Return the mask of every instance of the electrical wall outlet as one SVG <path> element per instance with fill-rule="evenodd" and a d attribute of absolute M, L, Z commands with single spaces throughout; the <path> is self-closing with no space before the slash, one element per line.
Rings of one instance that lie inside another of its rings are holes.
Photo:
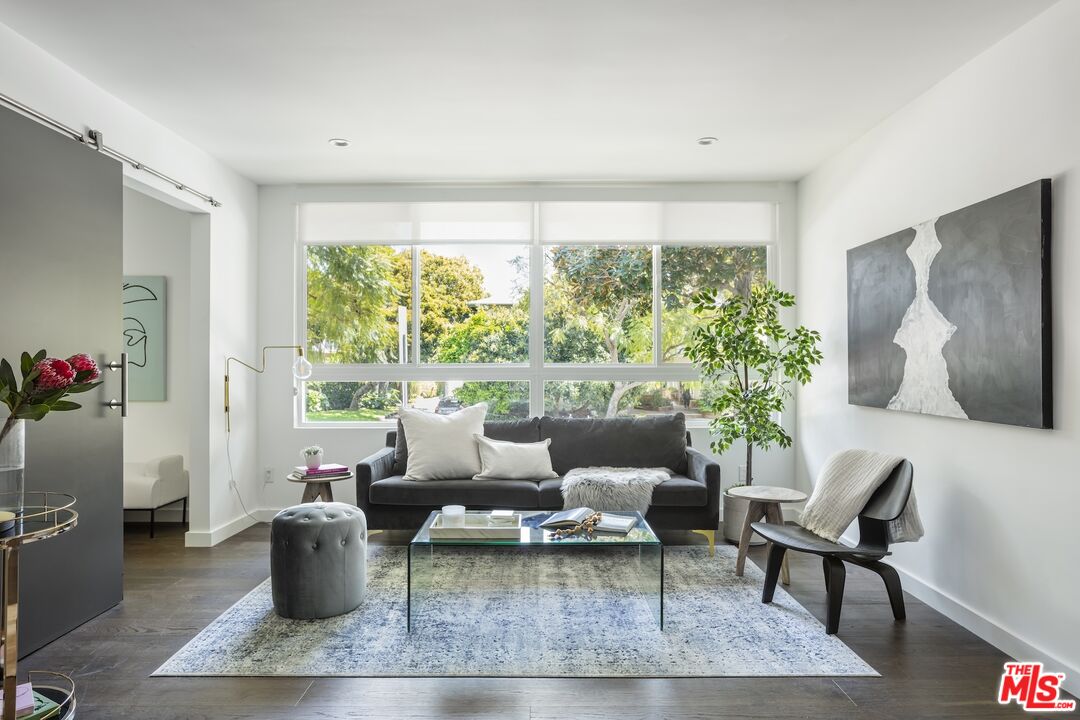
<path fill-rule="evenodd" d="M 274 482 L 275 475 L 273 467 L 266 467 L 264 470 L 264 484 L 270 484 Z"/>

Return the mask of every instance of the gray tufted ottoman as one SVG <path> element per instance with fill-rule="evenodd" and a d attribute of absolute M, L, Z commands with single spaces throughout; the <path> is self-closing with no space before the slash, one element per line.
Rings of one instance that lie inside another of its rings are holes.
<path fill-rule="evenodd" d="M 271 575 L 273 604 L 278 615 L 288 618 L 306 619 L 325 618 L 350 612 L 362 602 L 366 593 L 366 563 L 367 529 L 366 517 L 360 509 L 344 503 L 320 503 L 300 505 L 284 509 L 273 518 L 271 532 Z"/>

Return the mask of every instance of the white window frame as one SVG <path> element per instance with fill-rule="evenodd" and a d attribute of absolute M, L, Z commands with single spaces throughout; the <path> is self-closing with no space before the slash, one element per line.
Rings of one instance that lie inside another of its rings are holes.
<path fill-rule="evenodd" d="M 530 416 L 544 416 L 544 381 L 659 382 L 700 381 L 700 374 L 691 363 L 660 362 L 662 333 L 661 322 L 661 247 L 766 247 L 766 278 L 777 284 L 779 275 L 780 203 L 776 200 L 763 199 L 754 201 L 772 205 L 772 226 L 769 240 L 680 241 L 675 240 L 664 242 L 632 240 L 566 242 L 541 240 L 540 209 L 544 201 L 532 201 L 532 240 L 432 240 L 407 242 L 400 240 L 339 240 L 331 242 L 305 239 L 297 228 L 295 258 L 297 296 L 295 325 L 300 344 L 307 346 L 307 295 L 306 250 L 307 246 L 358 245 L 410 247 L 412 256 L 412 332 L 409 363 L 402 364 L 315 364 L 309 381 L 362 382 L 396 382 L 404 384 L 413 381 L 442 382 L 475 381 L 525 381 L 529 383 Z M 530 298 L 529 359 L 528 363 L 448 364 L 420 362 L 420 248 L 439 245 L 476 245 L 529 246 L 529 294 Z M 546 362 L 544 343 L 544 256 L 546 247 L 567 246 L 646 246 L 651 248 L 653 283 L 653 357 L 651 363 L 623 363 L 567 364 Z M 305 417 L 306 394 L 301 382 L 295 405 L 297 428 L 391 428 L 395 421 L 308 421 Z M 704 419 L 687 419 L 688 427 L 706 427 L 709 421 Z M 704 203 L 726 202 L 722 200 L 700 200 Z M 303 206 L 297 205 L 298 218 Z"/>

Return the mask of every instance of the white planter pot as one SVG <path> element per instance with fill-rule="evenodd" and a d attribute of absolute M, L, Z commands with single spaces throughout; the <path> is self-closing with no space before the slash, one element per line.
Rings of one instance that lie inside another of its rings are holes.
<path fill-rule="evenodd" d="M 305 456 L 305 460 L 307 468 L 313 470 L 319 468 L 322 463 L 323 455 L 319 454 L 320 455 L 313 455 Z"/>
<path fill-rule="evenodd" d="M 724 538 L 731 543 L 738 544 L 750 501 L 744 498 L 732 496 L 725 493 L 723 497 L 723 530 Z M 763 538 L 755 533 L 751 536 L 750 545 L 762 545 L 766 542 Z"/>

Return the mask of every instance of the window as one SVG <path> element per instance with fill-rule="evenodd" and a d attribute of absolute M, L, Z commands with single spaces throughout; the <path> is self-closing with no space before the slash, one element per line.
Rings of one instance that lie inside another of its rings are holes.
<path fill-rule="evenodd" d="M 528 246 L 494 244 L 478 245 L 434 245 L 420 249 L 420 357 L 424 363 L 470 364 L 475 363 L 528 363 L 529 280 Z"/>
<path fill-rule="evenodd" d="M 650 382 L 621 380 L 612 382 L 598 381 L 553 381 L 544 383 L 544 406 L 546 415 L 561 417 L 643 416 L 662 413 L 683 412 L 689 421 L 708 418 L 712 416 L 701 408 L 701 402 L 708 399 L 708 388 L 698 381 Z"/>
<path fill-rule="evenodd" d="M 689 307 L 689 299 L 693 293 L 706 288 L 717 288 L 729 293 L 738 292 L 756 284 L 764 283 L 767 278 L 767 246 L 720 246 L 697 245 L 693 246 L 664 246 L 659 248 L 661 283 L 660 292 L 661 362 L 687 362 L 683 352 L 697 322 Z"/>
<path fill-rule="evenodd" d="M 709 393 L 684 355 L 697 318 L 688 309 L 691 294 L 707 286 L 733 292 L 768 279 L 774 250 L 776 208 L 772 202 L 469 202 L 461 203 L 308 203 L 299 208 L 303 294 L 298 317 L 315 370 L 298 403 L 303 423 L 392 422 L 401 406 L 446 413 L 476 402 L 489 402 L 491 418 L 514 418 L 538 415 L 605 417 L 683 411 L 690 420 L 704 420 Z"/>
<path fill-rule="evenodd" d="M 544 306 L 545 310 L 545 360 L 550 363 L 646 363 L 652 360 L 652 265 L 651 248 L 647 246 L 620 246 L 568 245 L 547 248 L 545 254 Z"/>
<path fill-rule="evenodd" d="M 438 382 L 416 381 L 407 383 L 408 407 L 440 413 L 450 413 L 467 406 L 482 402 L 488 403 L 488 418 L 498 420 L 529 418 L 529 382 L 491 381 Z"/>
<path fill-rule="evenodd" d="M 306 248 L 307 351 L 312 362 L 326 364 L 399 363 L 407 361 L 411 340 L 411 321 L 412 253 L 409 247 L 370 245 L 311 245 Z"/>

